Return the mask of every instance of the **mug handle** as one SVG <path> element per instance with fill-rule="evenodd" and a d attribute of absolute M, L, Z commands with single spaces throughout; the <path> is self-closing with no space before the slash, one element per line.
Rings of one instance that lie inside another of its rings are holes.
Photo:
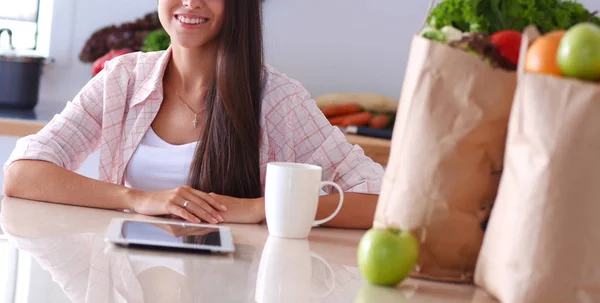
<path fill-rule="evenodd" d="M 337 209 L 335 210 L 333 214 L 326 218 L 321 220 L 315 221 L 312 226 L 315 227 L 325 223 L 331 220 L 338 214 L 342 207 L 344 198 L 344 193 L 341 187 L 337 184 L 333 182 L 325 181 L 320 183 L 320 188 L 321 188 L 328 185 L 335 187 L 338 191 L 340 195 L 340 198 Z"/>

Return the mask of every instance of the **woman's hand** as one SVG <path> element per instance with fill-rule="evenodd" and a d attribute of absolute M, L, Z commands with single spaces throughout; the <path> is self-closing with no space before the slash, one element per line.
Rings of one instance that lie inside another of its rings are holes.
<path fill-rule="evenodd" d="M 219 195 L 212 193 L 208 194 L 215 199 L 218 203 L 226 206 L 227 211 L 219 213 L 224 219 L 224 223 L 230 223 L 253 224 L 260 223 L 265 220 L 265 207 L 264 198 L 250 199 L 242 199 Z"/>
<path fill-rule="evenodd" d="M 199 223 L 203 221 L 215 224 L 224 222 L 225 220 L 222 216 L 229 208 L 218 202 L 215 197 L 206 193 L 199 191 L 188 186 L 185 186 L 170 190 L 155 192 L 142 192 L 138 191 L 134 196 L 133 203 L 133 210 L 139 214 L 148 215 L 174 215 L 190 222 Z M 189 201 L 187 207 L 184 207 L 186 201 Z"/>

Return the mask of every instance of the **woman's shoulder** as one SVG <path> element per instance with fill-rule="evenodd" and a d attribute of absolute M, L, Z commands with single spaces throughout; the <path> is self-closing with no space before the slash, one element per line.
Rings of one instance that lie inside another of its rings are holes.
<path fill-rule="evenodd" d="M 166 50 L 156 52 L 135 52 L 126 54 L 116 57 L 105 63 L 104 70 L 91 82 L 93 86 L 101 85 L 105 90 L 117 91 L 122 93 L 115 98 L 113 94 L 110 102 L 114 102 L 132 105 L 137 103 L 136 101 L 144 100 L 159 88 L 162 82 L 162 78 L 169 59 L 169 54 Z"/>
<path fill-rule="evenodd" d="M 263 108 L 277 107 L 283 105 L 293 106 L 300 102 L 310 99 L 310 95 L 304 86 L 297 80 L 292 78 L 286 74 L 279 71 L 275 68 L 267 64 L 264 64 L 263 69 L 264 73 L 263 104 Z"/>

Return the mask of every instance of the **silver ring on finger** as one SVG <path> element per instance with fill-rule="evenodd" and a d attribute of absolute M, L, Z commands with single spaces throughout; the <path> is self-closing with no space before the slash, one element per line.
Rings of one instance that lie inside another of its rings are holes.
<path fill-rule="evenodd" d="M 188 206 L 190 202 L 187 200 L 186 200 L 183 205 L 184 208 L 188 208 L 186 207 Z"/>

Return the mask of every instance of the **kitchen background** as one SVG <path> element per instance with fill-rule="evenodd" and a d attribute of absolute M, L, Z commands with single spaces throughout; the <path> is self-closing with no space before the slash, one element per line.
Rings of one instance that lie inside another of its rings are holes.
<path fill-rule="evenodd" d="M 400 93 L 412 34 L 419 30 L 425 16 L 429 0 L 408 1 L 404 0 L 375 0 L 371 1 L 355 0 L 265 0 L 264 11 L 266 59 L 269 64 L 303 83 L 314 97 L 327 93 L 342 92 L 374 92 L 397 99 Z M 45 67 L 41 81 L 39 103 L 44 106 L 55 104 L 58 109 L 72 98 L 91 77 L 92 64 L 79 62 L 78 55 L 86 41 L 94 31 L 110 25 L 133 21 L 156 9 L 157 0 L 40 0 L 40 9 L 38 49 L 56 60 Z M 4 163 L 13 147 L 16 137 L 0 137 L 0 163 Z M 93 178 L 97 175 L 97 155 L 93 155 L 80 172 Z M 587 8 L 599 7 L 597 0 L 581 0 Z M 0 0 L 0 4 L 7 3 L 14 0 Z M 19 0 L 24 3 L 33 0 Z M 0 171 L 0 185 L 3 178 Z"/>
<path fill-rule="evenodd" d="M 397 99 L 400 93 L 411 37 L 419 28 L 425 15 L 428 0 L 265 0 L 265 36 L 267 61 L 273 66 L 304 83 L 313 96 L 334 92 L 375 92 Z M 91 77 L 91 64 L 80 63 L 78 55 L 85 42 L 95 30 L 109 25 L 132 21 L 156 9 L 157 0 L 40 0 L 41 11 L 39 25 L 38 48 L 56 60 L 45 68 L 40 88 L 40 102 L 42 106 L 54 104 L 59 108 L 72 98 Z M 44 284 L 49 274 L 25 254 L 19 256 L 19 269 L 30 276 L 19 274 L 22 281 L 18 281 L 17 301 L 39 302 L 65 300 L 63 291 L 55 284 Z M 0 136 L 0 166 L 6 161 L 16 141 L 16 137 Z M 97 177 L 98 154 L 93 154 L 78 172 L 91 177 Z M 587 8 L 600 8 L 598 0 L 581 0 Z M 8 268 L 7 257 L 1 254 L 7 250 L 0 249 L 0 269 Z M 0 0 L 0 5 L 9 3 L 16 0 Z M 0 288 L 6 284 L 0 276 Z M 0 185 L 4 179 L 0 169 Z M 18 0 L 19 4 L 32 0 Z M 5 11 L 0 11 L 0 18 Z"/>

